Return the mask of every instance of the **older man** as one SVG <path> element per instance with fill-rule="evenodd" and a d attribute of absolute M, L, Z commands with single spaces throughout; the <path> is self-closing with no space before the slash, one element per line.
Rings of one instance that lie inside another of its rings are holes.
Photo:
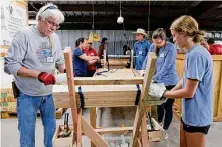
<path fill-rule="evenodd" d="M 144 69 L 143 64 L 149 51 L 151 43 L 145 38 L 148 36 L 146 32 L 144 32 L 146 31 L 140 28 L 138 28 L 136 32 L 132 32 L 135 34 L 136 34 L 136 38 L 137 42 L 134 45 L 134 53 L 136 57 L 135 58 L 135 69 L 138 70 L 145 70 L 145 67 Z"/>
<path fill-rule="evenodd" d="M 55 131 L 56 126 L 55 119 L 55 109 L 53 101 L 52 92 L 52 85 L 56 82 L 54 77 L 55 67 L 61 72 L 65 72 L 64 59 L 63 54 L 58 36 L 54 33 L 58 28 L 60 23 L 64 21 L 64 17 L 61 11 L 55 5 L 51 4 L 47 4 L 41 8 L 37 14 L 36 19 L 38 23 L 34 26 L 27 27 L 17 32 L 12 42 L 7 54 L 5 58 L 5 65 L 4 69 L 6 73 L 14 75 L 15 84 L 19 90 L 17 100 L 18 127 L 20 134 L 20 147 L 35 147 L 35 127 L 37 111 L 40 110 L 42 121 L 44 128 L 44 145 L 47 147 L 52 147 L 52 138 Z"/>

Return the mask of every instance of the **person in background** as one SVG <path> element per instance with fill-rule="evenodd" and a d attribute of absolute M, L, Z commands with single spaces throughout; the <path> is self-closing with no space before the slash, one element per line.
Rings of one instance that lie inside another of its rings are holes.
<path fill-rule="evenodd" d="M 127 44 L 123 46 L 123 54 L 125 55 L 129 55 L 129 60 L 127 62 L 126 68 L 130 68 L 131 62 L 131 49 L 130 48 Z"/>
<path fill-rule="evenodd" d="M 209 51 L 209 46 L 207 42 L 208 41 L 203 40 L 201 43 L 201 45 Z"/>
<path fill-rule="evenodd" d="M 87 69 L 87 77 L 93 77 L 93 76 L 96 71 L 96 64 L 100 62 L 100 60 L 93 60 L 92 62 L 88 62 Z M 88 56 L 93 56 L 98 57 L 98 55 L 96 51 L 92 46 L 92 42 L 88 40 L 88 44 L 84 49 L 84 53 Z"/>
<path fill-rule="evenodd" d="M 185 15 L 176 19 L 172 24 L 170 28 L 173 39 L 176 44 L 181 48 L 187 50 L 184 68 L 184 73 L 183 77 L 173 89 L 169 91 L 165 91 L 161 86 L 161 85 L 153 83 L 151 84 L 149 93 L 152 97 L 161 98 L 183 98 L 182 103 L 182 115 L 180 133 L 180 147 L 206 147 L 206 136 L 213 121 L 213 70 L 213 62 L 212 57 L 206 49 L 199 44 L 204 40 L 204 31 L 199 30 L 199 26 L 197 22 L 194 18 L 190 16 Z"/>
<path fill-rule="evenodd" d="M 208 39 L 208 41 L 207 41 L 209 45 L 209 51 L 211 55 L 222 55 L 222 45 L 220 44 L 216 44 L 214 40 L 215 39 Z"/>
<path fill-rule="evenodd" d="M 77 77 L 86 77 L 87 75 L 87 63 L 91 64 L 94 63 L 98 62 L 100 60 L 98 56 L 87 56 L 83 51 L 83 49 L 87 47 L 88 45 L 87 39 L 84 38 L 80 38 L 76 40 L 75 45 L 76 47 L 73 52 L 73 66 L 74 76 Z"/>
<path fill-rule="evenodd" d="M 101 43 L 99 47 L 98 54 L 100 59 L 103 59 L 104 51 L 106 47 L 108 40 L 105 36 L 103 39 L 102 37 Z"/>
<path fill-rule="evenodd" d="M 156 70 L 155 74 L 152 78 L 153 81 L 157 83 L 164 83 L 164 86 L 165 84 L 167 90 L 170 90 L 175 87 L 175 86 L 179 80 L 179 78 L 176 69 L 176 55 L 177 53 L 175 45 L 172 43 L 167 41 L 167 37 L 164 29 L 162 28 L 158 28 L 153 32 L 152 39 L 153 43 L 150 48 L 151 51 L 154 51 L 157 57 L 156 66 Z M 173 108 L 174 99 L 168 98 L 166 102 L 161 105 L 157 106 L 158 117 L 158 121 L 161 125 L 163 121 L 163 128 L 164 130 L 168 130 L 173 118 L 173 111 L 172 106 Z M 165 113 L 165 118 L 164 116 Z M 163 120 L 164 117 L 164 122 Z"/>
<path fill-rule="evenodd" d="M 151 43 L 145 38 L 149 35 L 145 33 L 145 30 L 138 28 L 136 32 L 133 32 L 133 34 L 136 34 L 136 38 L 137 42 L 134 45 L 134 53 L 136 57 L 135 58 L 135 69 L 138 70 L 144 70 L 143 64 L 146 58 L 150 48 Z"/>
<path fill-rule="evenodd" d="M 52 139 L 56 128 L 55 113 L 55 109 L 52 94 L 52 86 L 56 81 L 54 75 L 56 67 L 61 74 L 65 71 L 64 58 L 59 38 L 54 32 L 59 28 L 59 24 L 64 21 L 64 16 L 57 6 L 50 3 L 40 8 L 36 16 L 37 24 L 38 25 L 26 27 L 17 32 L 13 39 L 11 44 L 8 50 L 7 55 L 4 59 L 5 60 L 4 67 L 5 72 L 14 76 L 14 81 L 15 83 L 13 91 L 16 92 L 15 98 L 17 98 L 17 105 L 18 127 L 20 135 L 20 147 L 35 147 L 35 125 L 36 121 L 37 111 L 40 110 L 41 117 L 44 130 L 44 147 L 52 147 Z"/>

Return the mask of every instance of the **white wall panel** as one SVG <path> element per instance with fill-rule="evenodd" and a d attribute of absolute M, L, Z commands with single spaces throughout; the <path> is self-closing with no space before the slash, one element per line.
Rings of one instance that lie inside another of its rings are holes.
<path fill-rule="evenodd" d="M 96 33 L 100 34 L 101 38 L 103 37 L 107 37 L 109 41 L 108 47 L 109 51 L 109 54 L 123 54 L 123 48 L 122 50 L 123 45 L 128 44 L 132 49 L 135 42 L 135 38 L 133 34 L 131 33 L 134 31 L 112 30 L 95 30 Z M 64 49 L 65 46 L 70 46 L 73 48 L 75 48 L 75 40 L 81 37 L 88 38 L 91 31 L 92 30 L 58 30 L 57 33 L 59 35 L 62 47 Z M 98 42 L 94 42 L 93 45 L 93 47 L 97 50 L 98 50 L 100 43 Z M 127 39 L 124 37 L 125 35 L 127 38 Z M 123 34 L 125 33 L 126 35 Z"/>

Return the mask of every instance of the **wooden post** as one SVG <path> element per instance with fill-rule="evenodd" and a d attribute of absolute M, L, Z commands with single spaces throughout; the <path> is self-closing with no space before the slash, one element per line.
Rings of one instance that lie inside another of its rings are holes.
<path fill-rule="evenodd" d="M 97 116 L 96 111 L 96 107 L 92 107 L 94 108 L 90 108 L 90 123 L 93 128 L 96 129 L 96 124 Z M 96 147 L 94 143 L 91 141 L 91 147 Z"/>
<path fill-rule="evenodd" d="M 76 147 L 82 147 L 82 129 L 81 125 L 82 121 L 82 110 L 80 107 L 77 111 L 77 128 L 76 143 Z"/>
<path fill-rule="evenodd" d="M 106 59 L 107 58 L 106 55 L 106 50 L 104 50 L 104 54 L 103 58 L 104 62 L 104 68 L 107 68 L 107 64 Z"/>
<path fill-rule="evenodd" d="M 146 119 L 146 113 L 145 113 L 142 119 L 141 130 L 142 144 L 143 147 L 149 147 L 148 134 L 147 126 Z"/>
<path fill-rule="evenodd" d="M 133 135 L 131 141 L 131 147 L 136 147 L 138 142 L 137 139 L 137 137 L 139 133 L 139 128 L 141 127 L 142 119 L 146 111 L 146 107 L 143 101 L 148 98 L 148 93 L 150 85 L 152 78 L 153 75 L 156 69 L 155 67 L 156 61 L 156 57 L 154 53 L 150 52 L 148 55 L 147 65 L 146 68 L 144 80 L 144 84 L 143 84 L 141 97 L 139 103 L 139 105 L 137 107 L 136 115 L 135 117 L 133 129 Z"/>
<path fill-rule="evenodd" d="M 72 56 L 71 51 L 71 47 L 66 47 L 64 51 L 65 64 L 66 70 L 67 81 L 68 85 L 69 95 L 71 107 L 71 111 L 73 123 L 74 135 L 74 141 L 79 141 L 79 137 L 77 131 L 81 128 L 77 129 L 77 123 L 78 119 L 77 121 L 78 116 L 77 113 L 77 109 L 75 93 L 74 76 L 73 71 Z M 81 127 L 81 125 L 78 125 L 78 127 Z M 78 144 L 79 144 L 79 142 L 75 143 Z"/>
<path fill-rule="evenodd" d="M 93 127 L 89 124 L 88 123 L 85 119 L 83 115 L 82 118 L 82 125 L 83 131 L 89 138 L 97 147 L 109 147 L 108 143 L 97 133 Z"/>
<path fill-rule="evenodd" d="M 135 51 L 131 50 L 131 63 L 130 68 L 133 69 L 134 56 L 134 52 Z"/>

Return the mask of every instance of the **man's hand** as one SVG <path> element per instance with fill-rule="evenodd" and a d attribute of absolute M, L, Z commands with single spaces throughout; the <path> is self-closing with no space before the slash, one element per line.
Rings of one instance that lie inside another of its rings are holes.
<path fill-rule="evenodd" d="M 166 88 L 164 84 L 162 83 L 157 83 L 151 82 L 149 91 L 149 95 L 154 98 L 160 100 L 162 99 L 163 95 L 166 90 Z"/>
<path fill-rule="evenodd" d="M 46 72 L 41 72 L 38 76 L 39 81 L 45 84 L 46 85 L 54 85 L 56 81 L 54 75 L 51 74 Z"/>
<path fill-rule="evenodd" d="M 99 61 L 100 59 L 98 56 L 93 56 L 96 58 L 93 58 Z"/>

